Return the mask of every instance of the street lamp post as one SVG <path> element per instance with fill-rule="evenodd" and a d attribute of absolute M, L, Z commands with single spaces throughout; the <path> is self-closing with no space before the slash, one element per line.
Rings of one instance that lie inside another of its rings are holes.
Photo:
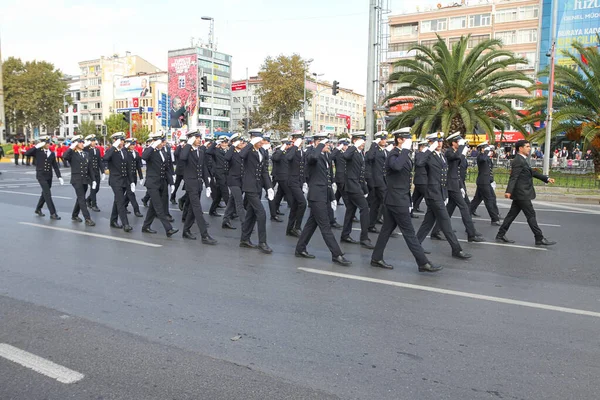
<path fill-rule="evenodd" d="M 558 10 L 557 0 L 552 0 L 552 23 L 551 27 L 552 43 L 550 53 L 550 72 L 548 93 L 547 114 L 546 130 L 544 151 L 543 164 L 543 174 L 549 175 L 551 144 L 551 135 L 553 116 L 553 101 L 555 66 L 556 42 L 556 30 Z"/>
<path fill-rule="evenodd" d="M 214 86 L 215 82 L 214 75 L 214 58 L 215 60 L 214 53 L 214 18 L 212 17 L 204 16 L 200 19 L 210 21 L 209 42 L 210 47 L 211 51 L 211 92 L 210 115 L 210 126 L 211 134 L 215 135 L 214 134 Z"/>
<path fill-rule="evenodd" d="M 308 71 L 308 68 L 311 62 L 315 60 L 311 58 L 305 61 L 303 73 L 303 122 L 302 129 L 303 133 L 306 133 L 306 75 Z"/>

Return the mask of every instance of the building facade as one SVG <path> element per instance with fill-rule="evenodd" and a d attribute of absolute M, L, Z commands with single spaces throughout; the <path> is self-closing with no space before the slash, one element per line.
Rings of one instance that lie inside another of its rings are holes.
<path fill-rule="evenodd" d="M 58 138 L 67 138 L 78 133 L 77 132 L 80 121 L 80 104 L 81 100 L 80 81 L 79 76 L 67 76 L 66 78 L 69 86 L 67 95 L 69 99 L 65 98 L 64 107 L 64 112 L 62 116 L 63 121 L 58 131 Z M 67 100 L 70 100 L 70 104 Z"/>
<path fill-rule="evenodd" d="M 257 109 L 260 104 L 260 98 L 258 94 L 258 89 L 262 82 L 258 75 L 244 80 L 233 81 L 231 86 L 232 94 L 231 123 L 231 131 L 238 132 L 242 132 L 247 131 L 245 120 L 253 109 Z"/>

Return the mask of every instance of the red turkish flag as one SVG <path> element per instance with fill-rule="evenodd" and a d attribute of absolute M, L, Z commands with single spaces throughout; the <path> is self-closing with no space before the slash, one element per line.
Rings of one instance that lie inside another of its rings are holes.
<path fill-rule="evenodd" d="M 350 116 L 346 116 L 346 126 L 349 131 L 351 127 L 351 118 Z"/>
<path fill-rule="evenodd" d="M 133 98 L 132 101 L 133 103 L 133 107 L 137 107 L 135 108 L 139 107 L 139 98 Z"/>

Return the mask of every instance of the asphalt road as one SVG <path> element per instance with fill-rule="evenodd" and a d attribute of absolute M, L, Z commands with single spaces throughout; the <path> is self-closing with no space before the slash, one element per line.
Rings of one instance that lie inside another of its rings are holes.
<path fill-rule="evenodd" d="M 268 222 L 269 245 L 275 250 L 271 256 L 238 247 L 240 231 L 223 231 L 220 218 L 208 217 L 211 235 L 220 241 L 214 248 L 175 237 L 168 239 L 157 221 L 158 235 L 141 234 L 141 220 L 131 216 L 135 231 L 129 234 L 108 227 L 113 194 L 103 181 L 99 204 L 102 212 L 92 214 L 97 226 L 91 228 L 69 221 L 75 195 L 71 185 L 53 187 L 54 200 L 63 219 L 55 222 L 32 214 L 40 192 L 33 168 L 0 163 L 0 202 L 2 257 L 0 264 L 0 399 L 449 399 L 597 399 L 600 370 L 600 278 L 597 241 L 600 207 L 536 202 L 538 221 L 546 236 L 559 242 L 556 246 L 538 249 L 522 215 L 507 234 L 517 242 L 511 247 L 492 242 L 497 231 L 484 216 L 475 223 L 489 243 L 461 243 L 474 257 L 468 261 L 453 260 L 446 242 L 423 242 L 432 251 L 431 260 L 446 267 L 438 275 L 419 274 L 402 238 L 391 239 L 385 257 L 396 269 L 383 271 L 369 266 L 371 252 L 354 245 L 341 245 L 354 265 L 348 268 L 335 266 L 318 232 L 308 248 L 316 257 L 315 261 L 294 258 L 295 239 L 284 235 L 285 224 Z M 20 349 L 83 375 L 76 383 L 63 383 L 2 356 L 2 346 Z M 459 239 L 467 239 L 459 218 L 452 219 Z M 180 211 L 173 210 L 177 228 L 181 228 Z M 506 214 L 509 202 L 500 200 L 501 213 Z M 342 221 L 344 208 L 340 206 L 336 214 Z"/>

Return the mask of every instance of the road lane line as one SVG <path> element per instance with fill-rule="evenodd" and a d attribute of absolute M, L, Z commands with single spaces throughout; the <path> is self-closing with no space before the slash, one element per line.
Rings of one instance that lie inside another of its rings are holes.
<path fill-rule="evenodd" d="M 15 347 L 4 343 L 0 343 L 0 356 L 6 359 L 46 376 L 65 384 L 69 384 L 77 382 L 84 378 L 84 375 L 78 372 L 65 367 L 43 358 Z"/>
<path fill-rule="evenodd" d="M 39 193 L 37 194 L 32 193 L 20 192 L 5 190 L 0 190 L 1 193 L 5 193 L 16 194 L 34 196 L 39 197 L 40 195 Z M 73 198 L 69 197 L 60 196 L 52 195 L 52 198 L 73 200 Z"/>
<path fill-rule="evenodd" d="M 355 280 L 417 290 L 468 298 L 506 304 L 515 305 L 526 307 L 546 310 L 572 314 L 588 316 L 600 318 L 600 312 L 589 311 L 585 310 L 563 307 L 531 302 L 499 297 L 483 295 L 479 294 L 419 285 L 412 284 L 395 281 L 391 281 L 355 275 L 313 269 L 309 268 L 300 267 L 296 269 L 306 272 L 323 275 Z"/>
<path fill-rule="evenodd" d="M 557 227 L 561 227 L 561 225 L 551 224 L 539 223 L 538 221 L 538 225 L 540 226 Z M 482 221 L 487 222 L 491 221 L 489 219 L 479 218 L 472 218 L 473 221 Z M 527 222 L 519 221 L 513 221 L 513 223 L 518 224 L 528 224 Z M 462 219 L 462 217 L 457 216 L 453 216 L 450 218 L 458 219 Z"/>
<path fill-rule="evenodd" d="M 163 247 L 159 244 L 144 242 L 139 240 L 123 238 L 94 233 L 88 232 L 78 231 L 70 229 L 50 226 L 40 224 L 24 222 L 19 222 L 19 224 L 42 228 L 47 229 L 54 230 L 76 234 L 86 236 L 101 238 L 109 240 L 119 241 L 128 243 L 141 245 L 149 247 Z"/>

